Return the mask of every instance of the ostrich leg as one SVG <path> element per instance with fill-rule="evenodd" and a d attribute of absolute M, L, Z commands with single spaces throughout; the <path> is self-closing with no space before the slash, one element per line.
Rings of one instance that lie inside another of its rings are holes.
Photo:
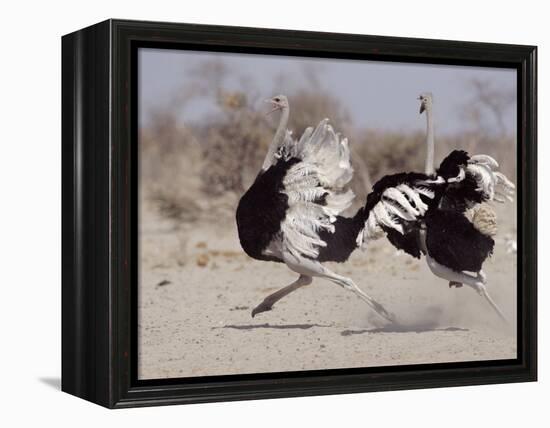
<path fill-rule="evenodd" d="M 364 301 L 382 317 L 391 323 L 395 323 L 394 315 L 390 314 L 384 307 L 363 291 L 349 278 L 336 274 L 325 268 L 323 276 L 324 277 L 341 286 L 345 289 L 351 291 Z"/>
<path fill-rule="evenodd" d="M 490 296 L 485 285 L 486 277 L 483 271 L 481 269 L 475 276 L 462 272 L 457 272 L 447 267 L 440 264 L 428 255 L 426 244 L 426 234 L 425 230 L 421 230 L 419 233 L 421 247 L 424 251 L 427 263 L 432 273 L 439 277 L 455 283 L 465 284 L 471 287 L 484 297 L 502 320 L 507 323 L 508 321 L 499 307 Z"/>
<path fill-rule="evenodd" d="M 275 303 L 287 295 L 296 290 L 304 286 L 311 284 L 312 280 L 311 276 L 300 275 L 298 279 L 289 285 L 271 294 L 264 299 L 259 305 L 255 307 L 251 314 L 253 318 L 255 315 L 266 311 L 270 311 Z"/>
<path fill-rule="evenodd" d="M 320 262 L 310 259 L 298 259 L 290 255 L 284 255 L 285 262 L 289 268 L 303 275 L 307 275 L 311 277 L 316 277 L 325 278 L 341 286 L 345 289 L 351 291 L 368 304 L 375 312 L 388 321 L 393 323 L 395 322 L 394 318 L 384 307 L 363 291 L 349 278 L 337 274 L 324 267 Z"/>

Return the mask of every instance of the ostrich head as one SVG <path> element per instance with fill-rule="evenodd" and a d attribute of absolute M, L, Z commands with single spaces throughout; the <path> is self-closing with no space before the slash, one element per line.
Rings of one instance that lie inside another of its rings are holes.
<path fill-rule="evenodd" d="M 421 114 L 426 110 L 431 110 L 432 106 L 433 100 L 432 94 L 430 92 L 426 92 L 419 95 L 418 99 L 421 103 L 419 113 Z"/>
<path fill-rule="evenodd" d="M 272 109 L 266 114 L 270 114 L 278 110 L 288 110 L 289 106 L 288 100 L 286 96 L 284 95 L 277 95 L 265 101 L 272 104 Z"/>

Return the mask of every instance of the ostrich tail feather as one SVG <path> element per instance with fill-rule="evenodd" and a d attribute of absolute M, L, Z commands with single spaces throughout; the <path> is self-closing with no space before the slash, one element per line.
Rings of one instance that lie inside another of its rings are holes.
<path fill-rule="evenodd" d="M 490 206 L 486 204 L 477 205 L 472 208 L 468 211 L 466 213 L 467 218 L 470 220 L 475 228 L 482 233 L 487 236 L 494 237 L 497 233 L 498 228 L 497 225 L 497 217 L 495 212 Z"/>

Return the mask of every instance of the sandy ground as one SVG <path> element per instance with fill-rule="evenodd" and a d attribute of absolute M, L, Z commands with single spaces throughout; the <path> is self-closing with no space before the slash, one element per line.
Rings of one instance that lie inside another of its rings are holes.
<path fill-rule="evenodd" d="M 354 279 L 359 286 L 397 316 L 399 323 L 392 326 L 382 320 L 363 302 L 351 293 L 328 281 L 319 279 L 283 299 L 270 311 L 251 318 L 250 312 L 265 296 L 295 280 L 297 276 L 282 264 L 255 261 L 247 257 L 240 248 L 233 219 L 196 222 L 176 226 L 147 211 L 142 218 L 140 250 L 139 321 L 139 378 L 143 379 L 377 366 L 516 358 L 516 327 L 504 326 L 484 300 L 468 287 L 450 289 L 445 281 L 433 276 L 424 262 L 396 252 L 384 239 L 364 251 L 357 250 L 346 264 L 326 264 L 333 270 Z M 512 323 L 516 316 L 516 255 L 506 253 L 505 234 L 510 233 L 515 237 L 515 207 L 509 206 L 498 210 L 501 223 L 494 256 L 485 264 L 489 290 Z"/>

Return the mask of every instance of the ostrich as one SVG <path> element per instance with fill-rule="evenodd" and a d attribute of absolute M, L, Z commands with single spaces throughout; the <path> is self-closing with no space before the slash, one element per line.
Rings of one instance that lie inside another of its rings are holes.
<path fill-rule="evenodd" d="M 354 293 L 382 317 L 391 322 L 393 318 L 384 307 L 363 291 L 351 279 L 333 272 L 321 264 L 328 261 L 345 262 L 357 245 L 357 240 L 365 221 L 365 210 L 361 207 L 352 218 L 343 217 L 339 214 L 351 205 L 354 195 L 346 186 L 353 176 L 347 139 L 340 139 L 326 119 L 322 120 L 315 129 L 307 128 L 299 140 L 295 141 L 287 127 L 289 116 L 289 102 L 283 94 L 267 100 L 273 107 L 269 113 L 280 111 L 280 120 L 274 137 L 269 147 L 261 169 L 254 182 L 240 199 L 236 213 L 237 228 L 242 249 L 251 257 L 258 260 L 284 263 L 291 270 L 299 275 L 294 282 L 268 296 L 252 310 L 252 316 L 271 310 L 276 302 L 296 290 L 312 283 L 314 277 L 325 278 Z"/>
<path fill-rule="evenodd" d="M 494 246 L 493 237 L 496 233 L 496 216 L 489 207 L 481 204 L 486 201 L 497 201 L 512 200 L 514 185 L 501 173 L 497 171 L 498 163 L 488 155 L 469 156 L 465 151 L 454 150 L 444 159 L 435 174 L 433 169 L 434 147 L 434 126 L 432 112 L 432 94 L 426 93 L 419 97 L 421 102 L 420 113 L 427 112 L 427 154 L 424 174 L 417 173 L 401 174 L 383 177 L 374 187 L 365 208 L 373 214 L 368 216 L 365 228 L 358 238 L 358 243 L 362 244 L 385 235 L 394 246 L 417 258 L 424 254 L 430 270 L 437 276 L 449 281 L 449 285 L 459 287 L 465 284 L 473 288 L 486 299 L 501 318 L 505 320 L 501 310 L 491 298 L 486 288 L 486 277 L 481 266 L 492 253 Z M 400 192 L 403 197 L 395 204 L 396 197 L 389 199 L 388 195 Z"/>
<path fill-rule="evenodd" d="M 511 201 L 515 186 L 501 173 L 495 170 L 499 165 L 492 157 L 481 155 L 470 157 L 464 152 L 454 151 L 439 167 L 439 175 L 453 176 L 458 172 L 455 178 L 448 178 L 456 183 L 449 185 L 441 199 L 437 210 L 432 210 L 426 218 L 426 229 L 419 232 L 420 243 L 425 253 L 430 268 L 434 274 L 449 281 L 449 286 L 461 287 L 463 282 L 469 285 L 485 297 L 501 318 L 505 318 L 486 290 L 486 277 L 482 269 L 482 263 L 492 254 L 497 227 L 495 212 L 487 205 L 480 205 L 486 201 L 504 202 L 505 198 Z M 431 93 L 425 93 L 418 96 L 421 102 L 420 113 L 426 112 L 427 130 L 427 142 L 426 173 L 433 173 L 434 141 L 433 98 Z M 441 245 L 443 233 L 454 245 Z M 463 271 L 475 272 L 474 278 Z M 456 254 L 456 249 L 461 249 L 459 258 Z"/>

